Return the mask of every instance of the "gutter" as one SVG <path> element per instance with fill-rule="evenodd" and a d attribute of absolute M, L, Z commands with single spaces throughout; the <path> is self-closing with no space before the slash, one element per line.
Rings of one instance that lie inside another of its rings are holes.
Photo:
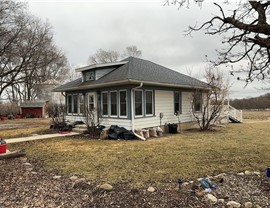
<path fill-rule="evenodd" d="M 140 84 L 140 85 L 131 89 L 131 108 L 132 114 L 131 119 L 132 127 L 132 131 L 135 136 L 144 141 L 145 141 L 147 140 L 143 137 L 139 135 L 134 132 L 134 111 L 135 113 L 134 108 L 134 99 L 133 101 L 134 95 L 134 90 L 137 89 L 141 88 L 143 85 L 142 81 Z"/>

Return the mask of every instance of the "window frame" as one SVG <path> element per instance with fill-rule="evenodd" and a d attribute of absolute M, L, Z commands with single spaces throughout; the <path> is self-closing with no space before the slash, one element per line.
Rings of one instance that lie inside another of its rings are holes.
<path fill-rule="evenodd" d="M 85 114 L 85 108 L 82 113 L 81 106 L 82 104 L 84 109 L 85 107 L 85 95 L 81 93 L 77 95 L 79 96 L 78 103 L 78 114 L 82 115 Z M 83 102 L 81 102 L 81 97 L 82 99 Z"/>
<path fill-rule="evenodd" d="M 134 91 L 134 116 L 135 118 L 139 118 L 144 117 L 144 100 L 143 96 L 144 98 L 143 94 L 144 96 L 143 90 L 140 90 L 138 89 Z M 136 92 L 141 92 L 141 101 L 142 99 L 141 104 L 142 113 L 140 115 L 136 115 Z"/>
<path fill-rule="evenodd" d="M 72 94 L 68 94 L 67 97 L 67 113 L 68 115 L 72 115 L 73 113 L 73 95 Z M 69 98 L 71 98 L 71 103 L 69 103 Z M 72 112 L 69 111 L 70 109 L 71 111 Z"/>
<path fill-rule="evenodd" d="M 178 90 L 174 91 L 174 113 L 176 116 L 178 111 L 181 116 L 182 112 L 182 92 L 180 91 L 176 91 Z M 176 103 L 176 93 L 179 93 L 178 105 L 178 109 L 176 109 L 176 105 L 175 107 Z"/>
<path fill-rule="evenodd" d="M 116 90 L 112 91 L 110 91 L 109 94 L 109 104 L 110 102 L 109 107 L 109 113 L 110 117 L 115 118 L 119 117 L 118 116 L 118 91 Z M 112 99 L 112 93 L 116 93 L 116 100 L 115 98 L 116 102 L 116 115 L 112 115 L 112 107 L 111 109 L 112 102 L 110 101 L 112 101 L 111 97 Z"/>
<path fill-rule="evenodd" d="M 104 117 L 109 117 L 109 95 L 108 91 L 102 91 L 101 94 L 101 116 Z M 103 114 L 103 106 L 104 108 L 103 103 L 104 105 L 103 100 L 103 95 L 106 94 L 107 100 L 107 104 L 106 102 L 107 106 L 107 114 Z"/>
<path fill-rule="evenodd" d="M 203 98 L 203 93 L 200 91 L 196 91 L 198 92 L 194 92 L 193 101 L 193 107 L 192 105 L 194 112 L 202 112 Z M 201 108 L 198 110 L 195 108 L 197 103 L 198 105 L 199 104 L 198 106 Z M 199 100 L 197 99 L 199 98 Z M 199 97 L 198 96 L 199 94 Z"/>
<path fill-rule="evenodd" d="M 155 115 L 154 114 L 154 95 L 153 90 L 146 90 L 144 91 L 145 97 L 145 103 L 144 101 L 145 105 L 145 116 L 147 117 Z M 151 107 L 152 113 L 151 114 L 147 114 L 147 92 L 151 92 L 151 105 L 152 103 Z"/>
<path fill-rule="evenodd" d="M 127 118 L 128 116 L 128 105 L 127 98 L 128 100 L 127 90 L 119 90 L 118 102 L 119 104 L 119 118 Z M 121 92 L 125 92 L 125 98 L 126 96 L 125 105 L 126 111 L 126 115 L 121 115 Z"/>

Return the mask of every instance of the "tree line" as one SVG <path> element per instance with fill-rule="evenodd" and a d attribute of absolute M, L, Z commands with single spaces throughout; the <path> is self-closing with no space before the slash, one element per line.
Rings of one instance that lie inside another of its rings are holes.
<path fill-rule="evenodd" d="M 44 22 L 35 16 L 29 14 L 26 3 L 8 0 L 0 2 L 0 99 L 6 97 L 12 102 L 17 103 L 23 100 L 33 100 L 36 98 L 38 85 L 48 80 L 54 79 L 59 81 L 64 80 L 69 69 L 68 66 L 68 62 L 64 54 L 54 43 L 52 28 L 48 22 Z"/>
<path fill-rule="evenodd" d="M 234 99 L 230 101 L 230 105 L 238 109 L 270 109 L 270 93 L 267 93 L 267 94 L 252 98 L 236 99 Z"/>

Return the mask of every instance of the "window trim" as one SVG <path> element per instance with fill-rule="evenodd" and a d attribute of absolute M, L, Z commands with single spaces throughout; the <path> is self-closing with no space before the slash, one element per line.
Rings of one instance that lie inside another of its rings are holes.
<path fill-rule="evenodd" d="M 193 103 L 193 107 L 192 105 L 194 112 L 196 112 L 197 113 L 202 112 L 203 98 L 203 93 L 199 91 L 197 92 L 195 92 L 194 94 Z M 195 109 L 195 104 L 198 103 L 194 101 L 197 101 L 194 99 L 197 99 L 197 95 L 200 95 L 200 101 L 199 99 L 200 109 L 198 110 Z"/>
<path fill-rule="evenodd" d="M 119 106 L 119 118 L 127 118 L 128 116 L 128 105 L 127 98 L 128 100 L 127 90 L 119 90 L 118 103 L 119 103 L 118 108 Z M 121 92 L 125 92 L 126 94 L 126 104 L 125 102 L 126 106 L 126 115 L 124 116 L 125 115 L 121 115 L 121 102 L 120 98 Z"/>
<path fill-rule="evenodd" d="M 182 112 L 182 91 L 176 90 L 174 92 L 174 113 L 176 116 L 176 112 L 177 112 L 175 108 L 175 102 L 176 104 L 175 100 L 176 101 L 175 97 L 175 93 L 178 92 L 179 94 L 179 98 L 178 102 L 179 106 L 178 112 L 179 112 L 181 116 Z"/>
<path fill-rule="evenodd" d="M 144 91 L 145 97 L 145 117 L 149 117 L 154 115 L 154 95 L 153 90 L 146 90 Z M 147 92 L 151 92 L 152 98 L 152 114 L 147 114 L 147 100 L 146 96 Z"/>
<path fill-rule="evenodd" d="M 109 92 L 107 91 L 102 91 L 101 94 L 101 116 L 104 117 L 109 117 Z M 103 114 L 103 94 L 107 94 L 107 114 Z"/>
<path fill-rule="evenodd" d="M 114 91 L 110 91 L 109 94 L 110 94 L 109 97 L 109 104 L 110 102 L 109 107 L 109 116 L 113 118 L 117 118 L 118 116 L 118 91 L 116 90 L 112 90 Z M 116 115 L 112 115 L 111 112 L 111 95 L 112 93 L 116 93 L 116 112 L 117 110 Z"/>
<path fill-rule="evenodd" d="M 144 96 L 143 90 L 137 89 L 135 90 L 134 91 L 134 117 L 136 118 L 140 118 L 144 117 L 144 98 L 143 94 Z M 136 91 L 138 91 L 142 93 L 142 103 L 141 101 L 142 105 L 142 114 L 140 115 L 136 115 Z"/>
<path fill-rule="evenodd" d="M 73 115 L 73 94 L 68 94 L 67 97 L 67 114 L 69 115 Z M 71 112 L 69 112 L 69 97 L 71 97 Z"/>
<path fill-rule="evenodd" d="M 78 114 L 82 115 L 86 112 L 82 113 L 81 110 L 81 104 L 83 104 L 84 105 L 84 109 L 85 107 L 85 95 L 81 93 L 79 93 L 78 96 L 79 97 L 78 102 Z M 83 98 L 83 103 L 81 103 L 81 95 Z"/>

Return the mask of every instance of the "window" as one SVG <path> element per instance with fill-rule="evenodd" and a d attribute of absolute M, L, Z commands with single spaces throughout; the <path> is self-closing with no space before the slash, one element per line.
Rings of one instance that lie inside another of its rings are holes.
<path fill-rule="evenodd" d="M 68 95 L 67 98 L 67 111 L 68 113 L 72 113 L 72 95 Z"/>
<path fill-rule="evenodd" d="M 153 91 L 151 91 L 147 90 L 146 92 L 145 90 L 146 109 L 146 115 L 153 115 Z"/>
<path fill-rule="evenodd" d="M 78 112 L 78 95 L 73 95 L 73 113 L 77 114 Z"/>
<path fill-rule="evenodd" d="M 135 93 L 135 116 L 142 116 L 143 114 L 143 91 L 136 90 Z"/>
<path fill-rule="evenodd" d="M 181 96 L 181 92 L 177 91 L 174 91 L 174 113 L 177 115 L 179 112 L 181 115 L 182 111 L 182 104 L 181 100 L 182 102 Z"/>
<path fill-rule="evenodd" d="M 95 109 L 95 103 L 94 94 L 88 94 L 88 105 L 89 111 L 94 111 Z"/>
<path fill-rule="evenodd" d="M 108 92 L 102 92 L 101 95 L 101 100 L 102 114 L 104 116 L 108 116 Z"/>
<path fill-rule="evenodd" d="M 115 91 L 111 92 L 110 93 L 110 115 L 116 117 L 117 115 L 117 92 Z"/>
<path fill-rule="evenodd" d="M 119 90 L 119 95 L 120 111 L 120 117 L 126 117 L 127 115 L 127 92 L 126 90 L 122 91 L 124 90 L 120 91 Z"/>
<path fill-rule="evenodd" d="M 195 92 L 194 95 L 193 101 L 193 105 L 194 111 L 199 111 L 199 113 L 202 109 L 202 92 Z"/>
<path fill-rule="evenodd" d="M 96 79 L 95 78 L 94 74 L 95 76 L 94 71 L 89 71 L 91 72 L 86 72 L 85 75 L 85 80 L 88 81 Z"/>
<path fill-rule="evenodd" d="M 84 114 L 85 113 L 85 109 L 84 96 L 85 95 L 81 94 L 79 96 L 79 112 L 80 114 Z"/>

